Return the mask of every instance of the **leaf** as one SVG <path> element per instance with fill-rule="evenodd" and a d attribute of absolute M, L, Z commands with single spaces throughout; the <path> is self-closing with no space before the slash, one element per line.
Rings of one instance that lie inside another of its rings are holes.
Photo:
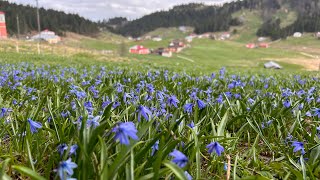
<path fill-rule="evenodd" d="M 228 116 L 229 108 L 225 113 L 223 117 L 222 118 L 222 119 L 219 124 L 218 127 L 217 131 L 217 135 L 215 136 L 224 136 L 224 130 L 225 130 L 228 119 Z"/>
<path fill-rule="evenodd" d="M 38 180 L 46 180 L 45 178 L 41 176 L 37 173 L 32 170 L 32 169 L 22 166 L 18 166 L 14 165 L 13 167 L 12 165 L 12 168 L 20 172 L 21 173 L 30 177 L 33 179 Z"/>
<path fill-rule="evenodd" d="M 187 179 L 183 171 L 180 167 L 173 163 L 169 161 L 166 161 L 162 163 L 171 170 L 177 177 L 177 179 L 183 180 L 187 180 Z"/>

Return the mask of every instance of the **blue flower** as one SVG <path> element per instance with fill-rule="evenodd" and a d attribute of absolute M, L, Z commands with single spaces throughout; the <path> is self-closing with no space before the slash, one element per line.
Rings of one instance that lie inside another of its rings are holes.
<path fill-rule="evenodd" d="M 9 112 L 12 112 L 12 109 L 8 108 L 1 108 L 0 117 L 1 118 L 2 118 L 8 115 Z"/>
<path fill-rule="evenodd" d="M 68 146 L 64 143 L 62 144 L 61 144 L 57 147 L 58 149 L 58 151 L 61 157 L 64 153 L 64 150 L 65 152 L 68 148 Z"/>
<path fill-rule="evenodd" d="M 88 129 L 89 128 L 93 126 L 95 128 L 100 125 L 99 120 L 100 120 L 100 116 L 97 116 L 95 117 L 91 115 L 89 115 L 88 117 L 87 124 Z"/>
<path fill-rule="evenodd" d="M 132 122 L 124 122 L 126 123 L 121 123 L 115 127 L 113 128 L 112 132 L 116 133 L 115 134 L 115 140 L 119 140 L 121 144 L 129 145 L 130 144 L 129 139 L 129 137 L 133 139 L 134 140 L 138 140 L 138 136 L 136 135 L 138 131 L 137 130 L 134 123 Z"/>
<path fill-rule="evenodd" d="M 223 102 L 223 96 L 220 94 L 217 99 L 216 98 L 217 103 L 222 104 Z"/>
<path fill-rule="evenodd" d="M 294 151 L 294 153 L 298 151 L 301 151 L 301 154 L 305 154 L 304 145 L 304 143 L 303 142 L 293 141 L 292 143 L 292 147 L 294 147 L 293 153 Z"/>
<path fill-rule="evenodd" d="M 177 103 L 179 103 L 179 100 L 175 97 L 177 96 L 172 96 L 168 98 L 167 102 L 171 107 L 172 105 L 177 108 Z"/>
<path fill-rule="evenodd" d="M 30 130 L 32 134 L 37 132 L 37 129 L 42 128 L 42 124 L 38 122 L 34 121 L 29 118 L 28 120 L 27 120 L 30 126 Z"/>
<path fill-rule="evenodd" d="M 58 170 L 58 174 L 61 180 L 66 180 L 70 178 L 73 174 L 73 169 L 77 168 L 77 164 L 73 162 L 71 162 L 71 158 L 70 158 L 66 161 L 64 161 L 60 163 Z"/>
<path fill-rule="evenodd" d="M 178 166 L 182 168 L 186 166 L 188 162 L 188 158 L 181 152 L 175 149 L 174 151 L 169 154 L 169 155 L 173 157 L 172 162 L 173 162 L 178 165 Z"/>
<path fill-rule="evenodd" d="M 78 145 L 74 144 L 76 145 L 72 145 L 70 148 L 69 155 L 71 155 L 75 154 L 76 156 L 76 152 L 78 148 Z"/>
<path fill-rule="evenodd" d="M 192 121 L 191 123 L 187 125 L 189 127 L 193 129 L 195 126 L 194 122 Z"/>
<path fill-rule="evenodd" d="M 223 146 L 222 146 L 217 142 L 213 142 L 211 143 L 205 147 L 208 148 L 208 153 L 211 154 L 214 150 L 218 156 L 221 156 L 221 154 L 224 150 Z"/>
<path fill-rule="evenodd" d="M 147 121 L 149 120 L 149 116 L 153 115 L 152 114 L 152 112 L 146 107 L 141 105 L 139 106 L 138 107 L 138 111 L 137 109 L 138 115 L 138 121 L 142 120 L 141 119 L 141 114 Z"/>
<path fill-rule="evenodd" d="M 320 118 L 320 108 L 316 108 L 312 111 L 314 112 L 313 116 Z"/>
<path fill-rule="evenodd" d="M 153 156 L 156 151 L 159 150 L 159 141 L 160 140 L 156 141 L 154 145 L 151 147 L 152 149 L 151 155 Z"/>
<path fill-rule="evenodd" d="M 311 117 L 312 115 L 310 111 L 307 111 L 305 115 L 308 117 Z"/>
<path fill-rule="evenodd" d="M 202 100 L 198 99 L 197 98 L 197 103 L 198 107 L 200 110 L 206 107 L 206 105 Z"/>
<path fill-rule="evenodd" d="M 291 105 L 291 101 L 287 99 L 287 100 L 284 101 L 283 104 L 284 107 L 289 108 Z"/>
<path fill-rule="evenodd" d="M 184 108 L 184 112 L 191 113 L 192 113 L 192 110 L 194 105 L 191 103 L 189 103 L 185 105 Z"/>
<path fill-rule="evenodd" d="M 186 171 L 184 171 L 184 173 L 187 178 L 187 180 L 192 180 L 193 179 L 191 175 Z"/>

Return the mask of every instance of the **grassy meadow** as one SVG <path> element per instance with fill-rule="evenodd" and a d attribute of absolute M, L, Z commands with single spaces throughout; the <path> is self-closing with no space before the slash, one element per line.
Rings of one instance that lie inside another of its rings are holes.
<path fill-rule="evenodd" d="M 178 29 L 171 29 L 166 31 L 156 30 L 149 35 L 163 33 L 164 40 L 160 42 L 149 40 L 134 42 L 115 35 L 101 34 L 98 38 L 81 36 L 72 34 L 61 44 L 57 46 L 42 44 L 41 55 L 37 54 L 36 44 L 11 40 L 0 42 L 0 115 L 2 132 L 0 136 L 1 148 L 0 175 L 2 179 L 84 179 L 187 179 L 320 179 L 320 173 L 320 125 L 319 121 L 320 113 L 319 74 L 315 72 L 306 72 L 304 64 L 293 63 L 290 59 L 302 59 L 311 62 L 318 52 L 317 45 L 318 41 L 308 34 L 301 38 L 307 48 L 298 49 L 300 45 L 298 39 L 291 38 L 273 43 L 269 49 L 247 49 L 245 45 L 248 38 L 219 41 L 208 39 L 195 39 L 188 48 L 170 58 L 153 55 L 130 55 L 126 49 L 138 43 L 149 48 L 166 47 L 179 33 Z M 284 70 L 266 70 L 262 65 L 271 59 L 283 65 Z M 112 50 L 113 54 L 101 54 L 102 50 Z M 19 42 L 19 53 L 15 47 Z"/>

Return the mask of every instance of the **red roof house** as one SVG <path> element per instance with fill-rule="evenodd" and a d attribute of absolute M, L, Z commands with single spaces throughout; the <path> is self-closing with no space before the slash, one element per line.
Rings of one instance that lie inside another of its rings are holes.
<path fill-rule="evenodd" d="M 250 43 L 245 46 L 250 49 L 256 48 L 256 45 L 254 43 Z"/>
<path fill-rule="evenodd" d="M 145 46 L 137 45 L 132 47 L 129 49 L 129 51 L 130 53 L 135 54 L 149 54 L 150 52 L 150 50 L 149 49 L 144 47 Z"/>
<path fill-rule="evenodd" d="M 259 43 L 259 47 L 262 48 L 269 48 L 269 44 L 267 43 Z"/>

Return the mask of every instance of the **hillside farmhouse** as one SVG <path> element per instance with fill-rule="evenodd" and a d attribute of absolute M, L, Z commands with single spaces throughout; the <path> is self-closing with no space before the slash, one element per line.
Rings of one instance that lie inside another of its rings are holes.
<path fill-rule="evenodd" d="M 178 53 L 182 51 L 186 46 L 182 41 L 179 40 L 175 40 L 171 42 L 168 47 L 168 50 L 173 53 Z"/>
<path fill-rule="evenodd" d="M 246 45 L 247 48 L 252 49 L 256 48 L 256 44 L 252 43 L 250 43 Z"/>
<path fill-rule="evenodd" d="M 155 54 L 166 57 L 172 57 L 172 53 L 171 50 L 170 52 L 168 48 L 159 48 L 155 50 L 154 49 L 153 54 Z"/>
<path fill-rule="evenodd" d="M 144 47 L 145 46 L 138 45 L 136 45 L 134 46 L 129 49 L 129 53 L 134 54 L 149 54 L 150 52 L 150 50 L 149 49 Z"/>
<path fill-rule="evenodd" d="M 317 38 L 320 39 L 320 32 L 317 32 L 316 35 Z"/>
<path fill-rule="evenodd" d="M 293 37 L 298 38 L 302 37 L 302 33 L 298 32 L 295 32 L 293 35 Z"/>
<path fill-rule="evenodd" d="M 221 40 L 225 40 L 230 39 L 231 35 L 229 32 L 225 32 L 221 34 L 220 39 Z"/>
<path fill-rule="evenodd" d="M 162 41 L 162 38 L 158 36 L 155 36 L 151 39 L 154 41 L 158 42 Z"/>
<path fill-rule="evenodd" d="M 259 43 L 259 47 L 262 48 L 269 48 L 269 44 L 267 43 Z"/>
<path fill-rule="evenodd" d="M 31 40 L 36 41 L 45 41 L 49 43 L 50 44 L 56 44 L 60 42 L 61 40 L 61 38 L 55 34 L 56 33 L 47 29 L 43 31 L 38 34 L 31 37 Z"/>

